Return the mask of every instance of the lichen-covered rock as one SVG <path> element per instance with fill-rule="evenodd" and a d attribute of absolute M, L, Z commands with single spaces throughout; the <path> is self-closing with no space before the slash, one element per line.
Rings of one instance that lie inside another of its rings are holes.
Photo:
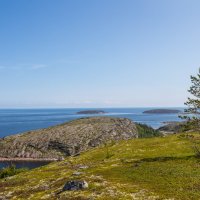
<path fill-rule="evenodd" d="M 128 119 L 122 118 L 100 117 L 94 117 L 90 118 L 84 118 L 76 120 L 56 126 L 48 128 L 35 131 L 32 131 L 21 134 L 10 136 L 0 139 L 0 158 L 18 158 L 49 159 L 60 159 L 66 156 L 76 155 L 92 147 L 95 147 L 106 142 L 111 141 L 125 140 L 139 137 L 138 136 L 138 132 L 135 123 Z"/>
<path fill-rule="evenodd" d="M 65 191 L 76 190 L 80 190 L 88 188 L 88 183 L 86 181 L 72 180 L 73 181 L 68 181 L 64 186 L 62 190 L 63 192 Z"/>

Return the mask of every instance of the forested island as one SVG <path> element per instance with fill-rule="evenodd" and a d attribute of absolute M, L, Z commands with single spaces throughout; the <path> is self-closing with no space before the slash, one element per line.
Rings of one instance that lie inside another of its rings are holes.
<path fill-rule="evenodd" d="M 102 110 L 83 110 L 85 111 L 80 111 L 75 114 L 105 114 L 106 112 Z"/>
<path fill-rule="evenodd" d="M 182 112 L 180 110 L 172 109 L 154 109 L 150 110 L 147 110 L 142 113 L 146 114 L 176 114 Z"/>

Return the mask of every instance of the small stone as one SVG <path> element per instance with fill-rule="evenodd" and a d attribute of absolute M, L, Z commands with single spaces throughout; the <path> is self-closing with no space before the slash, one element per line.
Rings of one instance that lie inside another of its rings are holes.
<path fill-rule="evenodd" d="M 79 165 L 78 168 L 81 169 L 87 169 L 89 167 L 85 165 Z"/>
<path fill-rule="evenodd" d="M 71 175 L 78 176 L 83 174 L 83 172 L 75 172 Z"/>

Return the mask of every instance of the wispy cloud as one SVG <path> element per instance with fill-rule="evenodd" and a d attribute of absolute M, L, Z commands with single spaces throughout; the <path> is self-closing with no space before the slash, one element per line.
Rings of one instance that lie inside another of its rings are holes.
<path fill-rule="evenodd" d="M 4 66 L 0 66 L 0 71 L 1 69 L 14 70 L 37 70 L 45 68 L 49 67 L 47 66 L 49 65 L 41 64 L 17 64 L 19 65 L 14 65 L 10 66 L 12 65 Z"/>
<path fill-rule="evenodd" d="M 52 64 L 47 64 L 49 65 L 42 63 L 17 63 L 13 65 L 9 64 L 10 65 L 0 65 L 0 70 L 6 69 L 7 70 L 40 70 L 46 68 L 55 66 L 58 67 L 69 66 L 79 64 L 80 62 L 79 60 L 67 59 L 60 59 L 56 61 L 51 63 Z"/>

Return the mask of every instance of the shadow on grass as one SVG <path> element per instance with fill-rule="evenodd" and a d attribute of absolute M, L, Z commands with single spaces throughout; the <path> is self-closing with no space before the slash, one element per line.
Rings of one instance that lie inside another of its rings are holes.
<path fill-rule="evenodd" d="M 180 157 L 169 157 L 171 156 L 165 157 L 160 157 L 146 158 L 139 160 L 135 162 L 134 161 L 134 166 L 138 166 L 140 164 L 147 162 L 147 163 L 150 162 L 163 162 L 172 161 L 185 160 L 194 159 L 199 160 L 199 158 L 198 158 L 194 155 L 190 156 Z"/>

